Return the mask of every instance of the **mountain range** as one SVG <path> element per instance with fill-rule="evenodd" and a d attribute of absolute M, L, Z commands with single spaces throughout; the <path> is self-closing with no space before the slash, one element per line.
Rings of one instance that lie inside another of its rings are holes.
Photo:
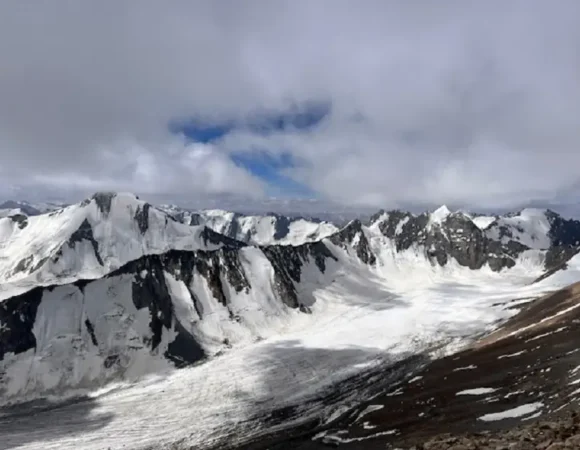
<path fill-rule="evenodd" d="M 105 387 L 109 383 L 141 380 L 145 376 L 173 373 L 174 369 L 199 364 L 207 369 L 231 358 L 229 369 L 250 367 L 254 351 L 294 339 L 302 346 L 373 348 L 371 356 L 352 355 L 326 360 L 319 356 L 295 378 L 310 372 L 313 384 L 338 383 L 358 373 L 365 364 L 374 364 L 389 365 L 414 355 L 448 355 L 518 312 L 505 302 L 522 297 L 524 303 L 580 279 L 580 221 L 564 218 L 550 210 L 528 209 L 500 216 L 484 216 L 442 208 L 421 214 L 399 211 L 379 211 L 367 220 L 356 219 L 341 225 L 309 217 L 288 217 L 277 214 L 247 215 L 219 210 L 191 211 L 172 206 L 155 206 L 126 193 L 98 193 L 76 205 L 44 208 L 17 202 L 5 203 L 0 210 L 0 399 L 4 406 L 49 396 L 60 398 Z M 323 382 L 314 372 L 329 370 L 334 374 Z M 300 396 L 315 388 L 299 381 Z M 306 349 L 291 365 L 308 358 Z"/>

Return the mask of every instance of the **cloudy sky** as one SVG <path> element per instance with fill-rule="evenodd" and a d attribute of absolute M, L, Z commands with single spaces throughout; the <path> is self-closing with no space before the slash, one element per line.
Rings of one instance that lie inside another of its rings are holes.
<path fill-rule="evenodd" d="M 260 0 L 228 1 L 70 0 L 38 1 L 2 0 L 0 10 L 0 194 L 25 196 L 55 193 L 86 193 L 102 189 L 203 198 L 219 195 L 309 197 L 346 204 L 391 207 L 415 204 L 505 208 L 526 203 L 574 202 L 580 192 L 580 1 L 514 1 Z"/>

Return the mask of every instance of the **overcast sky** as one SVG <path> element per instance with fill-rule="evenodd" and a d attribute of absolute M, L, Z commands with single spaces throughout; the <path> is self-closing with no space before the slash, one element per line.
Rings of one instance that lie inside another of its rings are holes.
<path fill-rule="evenodd" d="M 580 191 L 580 1 L 477 1 L 297 0 L 224 1 L 72 0 L 34 1 L 2 0 L 0 12 L 0 194 L 22 196 L 55 192 L 89 192 L 103 189 L 196 197 L 233 193 L 257 197 L 285 190 L 250 165 L 241 165 L 233 155 L 255 158 L 284 156 L 286 164 L 275 169 L 304 188 L 311 195 L 349 205 L 361 204 L 387 208 L 412 204 L 446 204 L 502 208 L 534 202 L 575 201 Z M 314 104 L 328 104 L 328 112 L 315 126 L 278 128 L 265 133 L 254 127 L 235 126 L 212 141 L 195 142 L 169 130 L 172 122 L 190 120 L 209 125 L 242 124 L 259 113 L 282 114 Z"/>

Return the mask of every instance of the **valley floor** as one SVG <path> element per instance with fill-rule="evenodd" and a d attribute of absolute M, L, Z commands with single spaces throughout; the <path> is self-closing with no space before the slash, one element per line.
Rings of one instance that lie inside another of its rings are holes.
<path fill-rule="evenodd" d="M 326 428 L 295 439 L 273 445 L 274 439 L 266 446 L 256 443 L 247 448 L 279 450 L 320 450 L 333 446 L 353 450 L 394 449 L 465 450 L 478 449 L 551 450 L 580 448 L 580 419 L 574 411 L 578 408 L 580 375 L 580 285 L 575 285 L 532 303 L 498 330 L 458 353 L 435 361 L 358 406 Z"/>
<path fill-rule="evenodd" d="M 197 366 L 151 377 L 132 384 L 112 385 L 101 391 L 88 394 L 83 399 L 54 408 L 6 409 L 0 412 L 0 449 L 105 449 L 222 448 L 226 446 L 242 446 L 258 439 L 317 424 L 332 423 L 343 413 L 383 391 L 397 381 L 412 376 L 431 360 L 452 353 L 515 313 L 512 308 L 558 286 L 549 280 L 531 286 L 529 277 L 505 276 L 484 272 L 462 278 L 462 273 L 421 276 L 422 282 L 396 275 L 396 284 L 353 271 L 338 274 L 331 284 L 315 294 L 312 315 L 305 314 L 282 336 L 230 351 L 219 357 Z M 318 445 L 317 441 L 308 440 L 308 445 Z"/>

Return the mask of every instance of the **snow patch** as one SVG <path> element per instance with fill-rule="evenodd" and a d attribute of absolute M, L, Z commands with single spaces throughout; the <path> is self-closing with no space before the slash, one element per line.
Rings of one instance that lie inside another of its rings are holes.
<path fill-rule="evenodd" d="M 506 419 L 522 417 L 536 412 L 537 410 L 542 408 L 544 404 L 540 402 L 531 403 L 522 405 L 515 408 L 496 413 L 487 414 L 478 418 L 478 420 L 485 421 L 497 421 Z"/>
<path fill-rule="evenodd" d="M 462 371 L 477 369 L 477 366 L 475 365 L 471 365 L 469 366 L 462 367 L 454 369 L 453 368 L 453 372 Z"/>
<path fill-rule="evenodd" d="M 370 405 L 366 408 L 360 413 L 355 421 L 359 421 L 361 419 L 365 416 L 373 412 L 378 411 L 384 408 L 384 405 Z"/>
<path fill-rule="evenodd" d="M 502 355 L 498 356 L 498 359 L 502 359 L 516 357 L 521 355 L 527 353 L 527 350 L 523 350 L 514 353 Z"/>
<path fill-rule="evenodd" d="M 456 393 L 456 396 L 469 395 L 476 396 L 488 394 L 497 391 L 497 389 L 484 387 L 480 387 L 482 388 L 467 389 L 467 390 L 460 391 Z"/>

